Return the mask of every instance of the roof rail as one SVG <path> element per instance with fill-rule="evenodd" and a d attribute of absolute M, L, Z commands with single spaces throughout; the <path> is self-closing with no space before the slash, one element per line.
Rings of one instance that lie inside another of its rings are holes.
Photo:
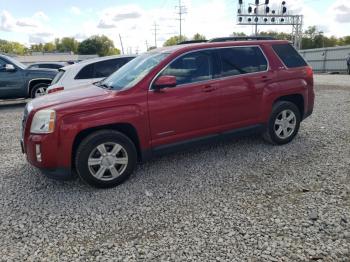
<path fill-rule="evenodd" d="M 209 41 L 207 40 L 190 40 L 188 41 L 183 41 L 177 44 L 178 45 L 190 44 L 199 43 L 204 43 Z"/>
<path fill-rule="evenodd" d="M 261 40 L 276 40 L 275 38 L 266 36 L 241 36 L 237 37 L 227 37 L 215 38 L 208 41 L 209 43 L 218 42 L 235 41 L 244 41 Z"/>

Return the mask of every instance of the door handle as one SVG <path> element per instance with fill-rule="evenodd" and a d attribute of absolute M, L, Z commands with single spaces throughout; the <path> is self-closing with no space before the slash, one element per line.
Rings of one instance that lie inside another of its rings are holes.
<path fill-rule="evenodd" d="M 263 76 L 261 77 L 262 81 L 263 82 L 267 82 L 272 80 L 273 79 L 267 76 Z"/>
<path fill-rule="evenodd" d="M 216 88 L 210 85 L 206 85 L 208 86 L 204 86 L 203 91 L 204 92 L 208 92 L 206 93 L 211 92 L 212 92 L 216 90 Z"/>

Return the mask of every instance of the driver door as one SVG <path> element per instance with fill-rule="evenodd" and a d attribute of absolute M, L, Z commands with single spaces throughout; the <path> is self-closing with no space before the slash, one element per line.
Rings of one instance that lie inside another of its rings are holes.
<path fill-rule="evenodd" d="M 157 90 L 150 90 L 148 94 L 148 103 L 152 141 L 152 146 L 157 147 L 163 145 L 175 143 L 180 141 L 189 140 L 210 134 L 215 132 L 219 123 L 218 112 L 218 87 L 216 82 L 213 78 L 214 72 L 217 68 L 216 64 L 217 60 L 213 51 L 206 50 L 189 53 L 178 58 L 165 68 L 159 76 L 175 76 L 178 84 L 174 87 L 164 88 Z"/>
<path fill-rule="evenodd" d="M 23 91 L 23 77 L 22 70 L 18 69 L 15 65 L 15 70 L 6 70 L 5 65 L 10 63 L 2 59 L 0 59 L 0 99 L 3 98 L 14 98 L 19 97 L 22 95 Z"/>

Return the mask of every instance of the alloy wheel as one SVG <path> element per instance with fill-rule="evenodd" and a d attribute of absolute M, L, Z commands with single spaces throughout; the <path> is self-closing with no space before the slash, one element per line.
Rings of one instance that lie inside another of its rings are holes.
<path fill-rule="evenodd" d="M 290 137 L 293 133 L 295 130 L 297 122 L 297 120 L 296 116 L 294 112 L 288 109 L 280 112 L 277 116 L 275 120 L 274 127 L 275 134 L 276 134 L 278 138 L 282 139 L 286 139 Z"/>
<path fill-rule="evenodd" d="M 127 152 L 123 146 L 117 143 L 111 142 L 105 143 L 99 145 L 92 150 L 89 156 L 88 161 L 88 166 L 89 170 L 94 177 L 99 180 L 105 181 L 109 181 L 113 180 L 118 177 L 121 176 L 126 169 L 129 161 Z"/>

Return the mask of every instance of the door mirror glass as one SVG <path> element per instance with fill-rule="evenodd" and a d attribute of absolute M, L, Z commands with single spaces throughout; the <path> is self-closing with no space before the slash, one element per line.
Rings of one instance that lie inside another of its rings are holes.
<path fill-rule="evenodd" d="M 154 89 L 160 89 L 170 87 L 175 87 L 177 85 L 177 81 L 175 76 L 165 75 L 164 76 L 160 76 L 155 82 L 153 86 Z"/>
<path fill-rule="evenodd" d="M 15 71 L 16 70 L 15 66 L 11 64 L 5 64 L 4 67 L 4 71 L 10 71 L 8 72 Z"/>

